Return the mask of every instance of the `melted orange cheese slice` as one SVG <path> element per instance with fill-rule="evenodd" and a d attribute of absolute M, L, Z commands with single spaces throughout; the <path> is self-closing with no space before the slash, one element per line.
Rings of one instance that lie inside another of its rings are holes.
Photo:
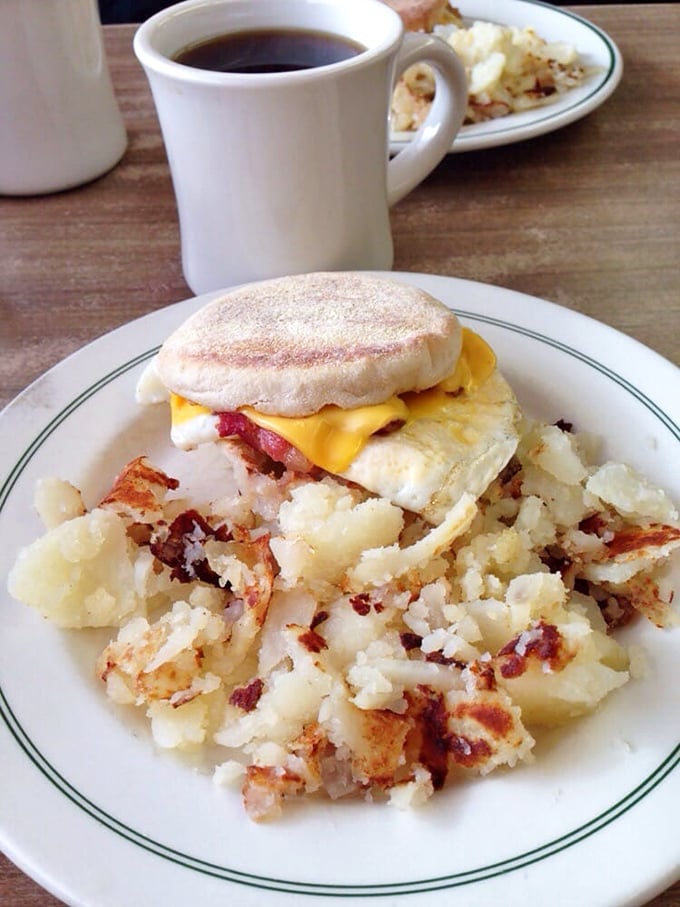
<path fill-rule="evenodd" d="M 469 392 L 477 388 L 490 377 L 496 367 L 496 357 L 491 347 L 476 333 L 464 327 L 462 331 L 462 348 L 456 367 L 452 375 L 440 382 L 438 387 L 449 393 L 461 390 Z"/>
<path fill-rule="evenodd" d="M 180 425 L 201 415 L 210 415 L 212 411 L 207 407 L 194 403 L 179 395 L 172 393 L 170 395 L 171 420 L 173 426 Z"/>
<path fill-rule="evenodd" d="M 392 397 L 383 403 L 346 409 L 331 405 L 322 408 L 319 412 L 303 417 L 283 417 L 261 413 L 247 405 L 238 410 L 260 427 L 275 432 L 303 453 L 311 462 L 331 473 L 342 473 L 359 453 L 371 436 L 395 421 L 404 423 L 424 418 L 445 418 L 446 403 L 452 393 L 469 392 L 482 384 L 495 371 L 496 359 L 492 350 L 480 337 L 470 330 L 463 328 L 462 349 L 455 371 L 445 380 L 433 388 Z M 171 394 L 171 409 L 173 426 L 179 425 L 199 416 L 210 416 L 210 409 Z"/>
<path fill-rule="evenodd" d="M 346 469 L 371 436 L 394 421 L 405 422 L 409 417 L 408 406 L 397 396 L 393 396 L 387 402 L 345 410 L 333 405 L 325 406 L 318 412 L 306 417 L 281 417 L 262 414 L 250 407 L 243 407 L 239 410 L 259 426 L 275 432 L 294 446 L 316 465 L 331 473 L 340 473 Z"/>

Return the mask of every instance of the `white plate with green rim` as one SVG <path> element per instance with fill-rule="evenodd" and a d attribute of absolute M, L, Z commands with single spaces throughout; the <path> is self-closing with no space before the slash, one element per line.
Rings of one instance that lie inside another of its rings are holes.
<path fill-rule="evenodd" d="M 95 680 L 93 662 L 108 631 L 60 631 L 11 598 L 0 590 L 0 846 L 22 869 L 67 903 L 84 907 L 138 907 L 142 904 L 260 907 L 342 904 L 525 907 L 526 903 L 618 907 L 643 903 L 680 877 L 677 811 L 680 800 L 680 630 L 659 630 L 641 621 L 626 629 L 623 638 L 647 649 L 650 670 L 611 695 L 597 714 L 540 737 L 534 764 L 457 784 L 436 795 L 423 807 L 406 813 L 378 803 L 313 800 L 288 807 L 279 822 L 255 825 L 245 817 L 238 792 L 215 787 L 208 769 L 154 749 L 143 717 L 115 709 Z M 432 275 L 392 274 L 437 295 L 490 342 L 527 412 L 552 421 L 561 418 L 603 436 L 603 457 L 629 461 L 680 500 L 680 374 L 677 368 L 634 340 L 602 324 L 551 303 L 497 287 Z M 41 377 L 0 415 L 2 437 L 0 503 L 0 556 L 5 577 L 19 549 L 42 530 L 32 509 L 33 482 L 40 476 L 59 475 L 82 487 L 89 503 L 106 490 L 115 471 L 131 457 L 144 452 L 162 467 L 168 454 L 167 411 L 135 407 L 134 388 L 139 374 L 164 338 L 208 297 L 200 297 L 154 312 L 95 341 Z"/>

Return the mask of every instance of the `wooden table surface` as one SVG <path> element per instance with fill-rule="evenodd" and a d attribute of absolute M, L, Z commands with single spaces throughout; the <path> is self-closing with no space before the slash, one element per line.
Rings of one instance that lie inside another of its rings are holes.
<path fill-rule="evenodd" d="M 449 156 L 428 180 L 394 208 L 395 269 L 458 276 L 527 292 L 589 315 L 631 335 L 675 363 L 680 363 L 680 57 L 677 43 L 680 32 L 680 3 L 577 6 L 575 10 L 604 28 L 620 47 L 626 64 L 623 80 L 615 94 L 592 115 L 555 133 L 510 146 Z M 42 198 L 0 198 L 0 405 L 4 404 L 49 367 L 90 340 L 135 317 L 190 296 L 180 269 L 177 219 L 166 158 L 146 81 L 131 51 L 132 26 L 107 26 L 104 31 L 109 63 L 129 135 L 129 148 L 122 162 L 108 175 L 81 189 Z M 60 903 L 0 855 L 0 906 L 5 907 L 53 907 Z M 653 907 L 680 907 L 680 882 L 650 902 Z"/>

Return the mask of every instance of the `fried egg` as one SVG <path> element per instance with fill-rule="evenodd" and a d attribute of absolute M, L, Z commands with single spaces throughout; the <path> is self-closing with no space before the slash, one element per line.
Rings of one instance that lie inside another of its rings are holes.
<path fill-rule="evenodd" d="M 501 374 L 496 370 L 482 385 L 474 390 L 454 396 L 447 395 L 436 410 L 429 409 L 421 417 L 415 403 L 411 419 L 398 431 L 384 435 L 373 435 L 341 476 L 403 508 L 421 514 L 430 524 L 439 524 L 465 492 L 479 497 L 512 457 L 517 447 L 521 412 L 513 392 Z"/>

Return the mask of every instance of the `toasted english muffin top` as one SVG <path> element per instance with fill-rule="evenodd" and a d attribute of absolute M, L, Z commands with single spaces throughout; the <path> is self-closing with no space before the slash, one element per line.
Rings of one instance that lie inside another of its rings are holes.
<path fill-rule="evenodd" d="M 446 306 L 422 290 L 394 280 L 361 272 L 320 272 L 258 282 L 227 291 L 194 314 L 165 341 L 158 355 L 158 373 L 169 390 L 215 411 L 232 411 L 249 404 L 263 413 L 287 416 L 310 415 L 330 403 L 346 409 L 381 402 L 395 394 L 431 387 L 449 375 L 455 367 L 461 347 L 461 329 L 457 318 Z"/>

